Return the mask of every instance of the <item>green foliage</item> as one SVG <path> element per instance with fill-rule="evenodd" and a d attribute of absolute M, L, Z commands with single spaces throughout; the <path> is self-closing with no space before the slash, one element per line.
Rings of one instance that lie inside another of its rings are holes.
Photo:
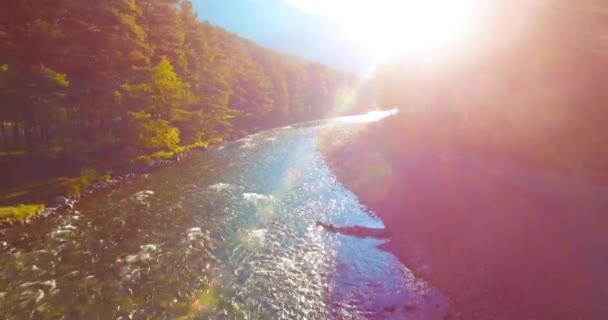
<path fill-rule="evenodd" d="M 31 204 L 25 205 L 23 204 L 18 206 L 12 207 L 0 207 L 0 224 L 10 224 L 10 225 L 19 223 L 21 224 L 29 222 L 31 219 L 43 211 L 46 207 L 42 204 Z"/>
<path fill-rule="evenodd" d="M 64 183 L 65 189 L 69 196 L 79 196 L 89 187 L 95 183 L 100 182 L 108 182 L 112 177 L 108 174 L 101 175 L 99 172 L 94 169 L 90 168 L 84 168 L 80 173 L 78 177 L 66 179 Z"/>
<path fill-rule="evenodd" d="M 199 142 L 192 144 L 184 146 L 179 146 L 167 151 L 160 151 L 147 155 L 140 156 L 135 159 L 134 164 L 136 165 L 147 166 L 152 165 L 155 161 L 162 160 L 169 160 L 174 159 L 177 155 L 182 154 L 190 150 L 202 148 L 206 148 L 211 143 L 219 143 L 223 141 L 222 139 L 216 139 L 209 142 Z"/>
<path fill-rule="evenodd" d="M 324 114 L 338 87 L 354 86 L 353 78 L 328 67 L 271 51 L 208 23 L 199 21 L 189 0 L 106 0 L 92 4 L 85 1 L 66 1 L 35 3 L 31 1 L 19 1 L 3 6 L 3 19 L 0 23 L 0 102 L 0 155 L 15 156 L 18 152 L 30 156 L 35 155 L 43 161 L 51 157 L 72 156 L 95 157 L 106 156 L 115 161 L 130 160 L 142 154 L 174 150 L 181 143 L 187 145 L 213 143 L 234 136 L 234 132 L 250 132 L 255 130 L 318 117 Z M 72 194 L 82 193 L 83 185 L 78 178 L 68 184 Z"/>
<path fill-rule="evenodd" d="M 82 184 L 87 186 L 101 180 L 102 176 L 100 173 L 93 169 L 89 168 L 82 169 L 80 174 L 79 179 Z"/>
<path fill-rule="evenodd" d="M 159 149 L 170 150 L 175 148 L 179 145 L 180 139 L 180 133 L 178 128 L 171 126 L 169 122 L 164 120 L 154 120 L 149 113 L 142 111 L 137 112 L 131 112 L 129 114 L 136 128 L 137 138 L 137 145 L 140 149 L 147 150 L 161 150 Z"/>
<path fill-rule="evenodd" d="M 154 150 L 159 149 L 172 149 L 178 146 L 180 140 L 179 133 L 179 129 L 170 125 L 168 121 L 162 120 L 148 120 L 142 125 L 142 129 L 139 138 L 140 145 L 145 148 Z"/>
<path fill-rule="evenodd" d="M 41 75 L 47 79 L 52 83 L 58 85 L 56 86 L 64 87 L 68 87 L 70 84 L 65 73 L 59 73 L 49 68 L 42 66 L 40 70 Z"/>
<path fill-rule="evenodd" d="M 155 161 L 153 157 L 149 155 L 143 155 L 145 156 L 140 156 L 136 158 L 133 162 L 136 166 L 149 166 L 153 164 L 154 162 Z"/>
<path fill-rule="evenodd" d="M 183 107 L 195 101 L 195 97 L 190 91 L 187 84 L 180 80 L 176 73 L 170 61 L 166 58 L 162 58 L 160 62 L 150 70 L 150 81 L 143 83 L 133 85 L 129 84 L 123 85 L 123 89 L 128 93 L 132 95 L 142 103 L 145 110 L 149 113 L 151 118 L 155 119 L 174 120 L 179 120 L 188 115 Z"/>
<path fill-rule="evenodd" d="M 156 159 L 167 160 L 169 160 L 173 158 L 177 152 L 178 151 L 160 151 L 158 152 L 153 154 L 152 157 Z"/>

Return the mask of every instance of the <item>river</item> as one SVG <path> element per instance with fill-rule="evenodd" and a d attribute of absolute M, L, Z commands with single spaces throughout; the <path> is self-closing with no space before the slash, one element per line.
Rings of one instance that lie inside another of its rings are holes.
<path fill-rule="evenodd" d="M 27 226 L 0 230 L 0 316 L 5 319 L 443 319 L 450 303 L 442 293 L 417 278 L 394 256 L 376 248 L 383 241 L 370 238 L 364 239 L 330 233 L 316 225 L 316 221 L 342 225 L 382 227 L 382 223 L 365 209 L 354 195 L 340 184 L 327 167 L 315 144 L 315 136 L 325 125 L 338 125 L 348 129 L 355 118 L 340 123 L 333 121 L 275 129 L 217 146 L 206 152 L 190 156 L 178 164 L 136 178 L 119 186 L 83 199 L 73 209 Z"/>

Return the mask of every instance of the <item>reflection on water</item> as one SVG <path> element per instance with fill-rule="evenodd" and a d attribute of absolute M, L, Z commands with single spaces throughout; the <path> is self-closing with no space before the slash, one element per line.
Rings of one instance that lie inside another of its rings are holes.
<path fill-rule="evenodd" d="M 352 123 L 375 122 L 396 114 L 400 111 L 395 108 L 390 110 L 378 111 L 372 111 L 365 114 L 359 115 L 340 117 L 334 119 L 333 122 Z"/>
<path fill-rule="evenodd" d="M 0 263 L 0 313 L 4 318 L 25 319 L 89 318 L 116 319 L 178 318 L 253 319 L 442 319 L 447 305 L 445 297 L 417 279 L 392 255 L 375 249 L 380 240 L 354 238 L 328 233 L 314 224 L 317 220 L 338 224 L 379 227 L 382 223 L 366 213 L 353 194 L 344 189 L 327 169 L 314 145 L 315 126 L 278 129 L 219 147 L 212 151 L 188 158 L 179 165 L 130 182 L 125 185 L 84 200 L 71 212 L 28 226 L 3 230 Z"/>

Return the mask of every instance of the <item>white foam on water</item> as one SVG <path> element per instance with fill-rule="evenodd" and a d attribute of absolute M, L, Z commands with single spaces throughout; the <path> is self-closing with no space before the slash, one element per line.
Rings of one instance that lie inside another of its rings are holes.
<path fill-rule="evenodd" d="M 186 233 L 187 235 L 188 240 L 191 241 L 201 238 L 203 235 L 201 228 L 197 227 L 193 228 L 188 229 Z"/>
<path fill-rule="evenodd" d="M 147 262 L 152 260 L 152 256 L 156 254 L 158 250 L 158 246 L 153 244 L 148 244 L 140 246 L 140 251 L 137 253 L 132 255 L 128 255 L 125 259 L 126 262 L 130 264 L 132 263 L 139 262 Z"/>
<path fill-rule="evenodd" d="M 57 286 L 56 281 L 56 280 L 52 279 L 54 280 L 41 281 L 27 282 L 20 284 L 20 286 L 18 287 L 24 288 L 36 285 L 39 285 L 48 286 L 50 291 L 51 291 L 55 290 Z"/>
<path fill-rule="evenodd" d="M 249 233 L 251 238 L 255 239 L 258 243 L 263 245 L 264 244 L 267 231 L 266 229 L 259 229 L 255 230 L 251 230 Z"/>
<path fill-rule="evenodd" d="M 55 239 L 61 239 L 67 236 L 73 235 L 74 233 L 77 229 L 75 226 L 70 223 L 66 224 L 68 225 L 59 226 L 58 228 L 51 232 L 51 237 Z"/>
<path fill-rule="evenodd" d="M 266 195 L 255 193 L 243 193 L 243 198 L 247 201 L 253 202 L 255 203 L 271 201 L 275 198 L 271 195 Z"/>
<path fill-rule="evenodd" d="M 233 189 L 237 186 L 227 183 L 220 182 L 209 186 L 208 188 L 216 191 L 220 191 Z"/>
<path fill-rule="evenodd" d="M 257 137 L 261 135 L 261 133 L 255 133 L 253 134 L 252 134 L 246 137 L 246 139 L 249 139 L 250 140 Z"/>
<path fill-rule="evenodd" d="M 77 230 L 77 227 L 73 225 L 70 223 L 68 224 L 63 226 L 63 228 L 69 230 L 73 230 L 71 231 Z"/>
<path fill-rule="evenodd" d="M 74 220 L 78 220 L 82 217 L 82 213 L 80 211 L 76 210 L 75 209 L 72 213 L 71 218 Z"/>
<path fill-rule="evenodd" d="M 238 229 L 238 237 L 240 246 L 234 249 L 237 253 L 239 248 L 244 248 L 248 250 L 256 250 L 259 246 L 263 246 L 265 242 L 267 230 L 265 229 L 250 230 L 246 229 Z"/>
<path fill-rule="evenodd" d="M 44 298 L 45 294 L 43 290 L 39 289 L 38 288 L 38 293 L 39 293 L 35 301 L 36 305 L 37 304 Z"/>
<path fill-rule="evenodd" d="M 248 141 L 244 143 L 239 146 L 239 148 L 252 148 L 256 146 L 256 144 Z"/>
<path fill-rule="evenodd" d="M 141 202 L 143 202 L 153 195 L 155 194 L 155 192 L 150 190 L 143 190 L 132 195 L 131 198 L 132 199 Z"/>
<path fill-rule="evenodd" d="M 145 251 L 153 251 L 158 250 L 158 246 L 153 244 L 148 244 L 141 246 L 141 249 Z"/>

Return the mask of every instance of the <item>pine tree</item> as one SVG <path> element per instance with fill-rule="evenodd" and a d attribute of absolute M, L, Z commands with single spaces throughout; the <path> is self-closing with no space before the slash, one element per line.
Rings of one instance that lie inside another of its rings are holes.
<path fill-rule="evenodd" d="M 110 0 L 91 3 L 73 0 L 9 0 L 0 14 L 0 96 L 3 104 L 0 113 L 0 149 L 13 150 L 25 148 L 49 148 L 57 145 L 71 153 L 106 154 L 134 144 L 145 150 L 174 147 L 178 143 L 217 141 L 235 134 L 322 115 L 321 109 L 329 107 L 335 87 L 327 82 L 342 82 L 339 72 L 306 61 L 276 53 L 198 19 L 189 0 Z M 139 139 L 145 135 L 151 139 Z"/>
<path fill-rule="evenodd" d="M 136 0 L 142 9 L 142 16 L 141 23 L 147 34 L 147 40 L 152 49 L 152 61 L 154 65 L 166 57 L 175 68 L 180 77 L 185 77 L 186 73 L 187 63 L 183 49 L 183 45 L 185 40 L 185 29 L 179 12 L 180 0 Z M 185 6 L 191 6 L 188 1 Z"/>

